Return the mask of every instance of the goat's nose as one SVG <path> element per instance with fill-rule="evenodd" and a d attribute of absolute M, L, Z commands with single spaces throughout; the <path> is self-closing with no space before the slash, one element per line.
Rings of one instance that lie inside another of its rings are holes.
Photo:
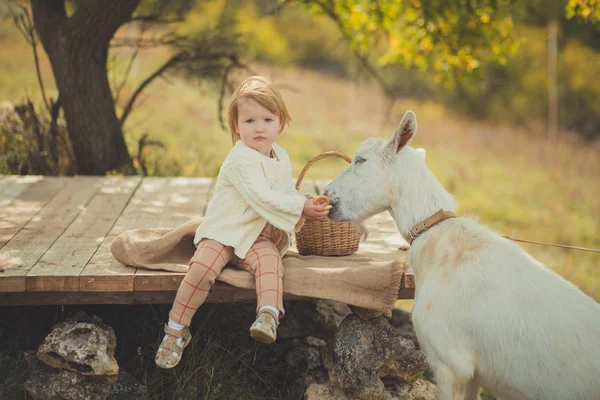
<path fill-rule="evenodd" d="M 329 203 L 331 206 L 335 206 L 339 201 L 338 199 L 334 198 L 328 197 L 329 199 Z"/>
<path fill-rule="evenodd" d="M 328 197 L 330 205 L 335 206 L 336 202 L 337 204 L 337 200 L 335 197 L 335 192 L 331 191 L 330 191 L 326 189 L 323 193 L 324 195 Z"/>

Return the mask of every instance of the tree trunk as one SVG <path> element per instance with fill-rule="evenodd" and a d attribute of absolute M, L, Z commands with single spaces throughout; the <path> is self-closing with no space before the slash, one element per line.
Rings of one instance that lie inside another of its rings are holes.
<path fill-rule="evenodd" d="M 75 3 L 78 7 L 71 16 L 67 17 L 63 0 L 31 0 L 34 23 L 44 48 L 49 57 L 65 116 L 79 174 L 101 175 L 112 169 L 132 169 L 132 162 L 125 143 L 119 120 L 116 115 L 114 103 L 108 79 L 106 63 L 108 55 L 109 43 L 119 26 L 130 19 L 140 0 L 91 0 Z"/>

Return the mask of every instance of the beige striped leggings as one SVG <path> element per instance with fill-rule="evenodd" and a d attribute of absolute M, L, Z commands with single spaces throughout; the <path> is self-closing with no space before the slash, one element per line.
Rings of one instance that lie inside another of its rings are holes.
<path fill-rule="evenodd" d="M 169 317 L 176 322 L 189 327 L 192 318 L 196 311 L 205 300 L 216 278 L 227 263 L 252 273 L 255 277 L 257 300 L 257 311 L 261 306 L 270 305 L 280 309 L 280 319 L 284 314 L 282 295 L 282 288 L 283 268 L 279 251 L 271 241 L 269 236 L 272 227 L 268 224 L 251 248 L 243 260 L 235 255 L 232 247 L 223 245 L 213 239 L 203 239 L 199 242 L 195 253 L 189 263 L 189 269 L 178 290 Z"/>

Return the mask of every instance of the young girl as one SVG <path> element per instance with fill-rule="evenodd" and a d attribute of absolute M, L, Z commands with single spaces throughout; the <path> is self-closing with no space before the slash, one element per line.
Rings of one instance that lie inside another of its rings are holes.
<path fill-rule="evenodd" d="M 225 265 L 230 264 L 254 274 L 257 294 L 257 317 L 250 329 L 251 337 L 265 343 L 272 343 L 276 338 L 276 328 L 284 313 L 282 298 L 282 267 L 281 258 L 289 246 L 291 232 L 300 229 L 305 217 L 324 218 L 330 210 L 324 204 L 315 204 L 295 190 L 292 180 L 292 170 L 287 152 L 274 142 L 291 120 L 281 94 L 265 77 L 254 76 L 246 79 L 234 93 L 228 111 L 228 123 L 234 145 L 222 165 L 216 183 L 213 197 L 208 207 L 205 220 L 199 225 L 194 239 L 197 249 L 189 264 L 189 269 L 179 288 L 165 328 L 165 335 L 156 355 L 155 362 L 161 368 L 173 368 L 180 361 L 183 350 L 191 340 L 189 328 L 193 315 L 206 298 L 213 283 Z"/>

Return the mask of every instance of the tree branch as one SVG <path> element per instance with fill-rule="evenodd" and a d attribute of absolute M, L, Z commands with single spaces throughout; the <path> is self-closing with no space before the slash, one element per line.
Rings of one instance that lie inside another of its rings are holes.
<path fill-rule="evenodd" d="M 111 43 L 111 48 L 126 47 L 134 47 L 142 49 L 152 48 L 161 46 L 166 45 L 175 45 L 178 40 L 178 38 L 171 33 L 168 33 L 158 38 L 148 38 L 138 37 L 134 38 L 128 37 L 122 37 L 113 39 Z"/>
<path fill-rule="evenodd" d="M 266 16 L 270 16 L 279 14 L 283 9 L 291 4 L 293 4 L 294 0 L 284 0 L 279 2 L 277 6 L 272 9 L 267 11 L 265 14 Z"/>
<path fill-rule="evenodd" d="M 166 24 L 178 23 L 184 21 L 184 17 L 178 17 L 161 19 L 160 15 L 148 15 L 144 16 L 134 16 L 126 22 L 143 22 L 147 23 Z"/>
<path fill-rule="evenodd" d="M 155 146 L 165 148 L 165 145 L 161 141 L 148 139 L 148 133 L 144 133 L 138 142 L 138 150 L 137 159 L 141 169 L 142 169 L 142 176 L 148 176 L 148 173 L 145 160 L 144 153 L 144 149 L 149 146 Z"/>
<path fill-rule="evenodd" d="M 50 111 L 50 107 L 46 96 L 45 89 L 40 69 L 38 52 L 37 51 L 38 39 L 34 25 L 28 10 L 25 6 L 19 4 L 15 6 L 20 9 L 20 13 L 16 13 L 11 10 L 12 17 L 16 26 L 25 39 L 29 44 L 31 46 L 38 80 L 43 100 L 43 103 L 49 113 Z"/>
<path fill-rule="evenodd" d="M 139 48 L 135 48 L 129 59 L 128 65 L 127 66 L 123 77 L 121 82 L 115 90 L 114 100 L 115 104 L 118 104 L 120 94 L 124 87 L 131 72 L 133 64 L 139 52 Z"/>
<path fill-rule="evenodd" d="M 179 61 L 185 56 L 185 52 L 179 52 L 166 61 L 165 63 L 150 75 L 142 82 L 134 92 L 128 102 L 124 109 L 123 113 L 120 118 L 120 123 L 122 127 L 125 121 L 129 115 L 137 98 L 141 93 L 144 89 L 147 86 L 156 78 L 160 76 L 169 68 L 174 64 Z"/>
<path fill-rule="evenodd" d="M 223 101 L 225 94 L 226 89 L 229 75 L 233 67 L 233 64 L 230 64 L 225 70 L 223 74 L 219 96 L 217 103 L 218 106 L 217 109 L 219 121 L 222 129 L 226 131 L 226 127 L 223 116 Z"/>

